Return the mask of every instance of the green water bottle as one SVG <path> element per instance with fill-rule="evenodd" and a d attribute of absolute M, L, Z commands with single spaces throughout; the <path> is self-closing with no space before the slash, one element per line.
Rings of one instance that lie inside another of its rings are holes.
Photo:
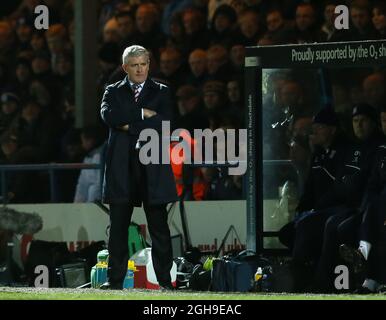
<path fill-rule="evenodd" d="M 109 254 L 108 250 L 104 249 L 106 250 L 102 250 L 98 252 L 97 257 L 97 263 L 106 263 L 108 262 L 108 258 Z"/>

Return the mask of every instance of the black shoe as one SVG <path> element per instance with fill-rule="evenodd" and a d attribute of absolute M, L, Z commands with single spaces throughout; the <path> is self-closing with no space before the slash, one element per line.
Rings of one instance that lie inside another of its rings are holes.
<path fill-rule="evenodd" d="M 123 289 L 123 285 L 122 284 L 106 282 L 104 283 L 100 286 L 101 291 L 102 290 L 121 290 Z"/>
<path fill-rule="evenodd" d="M 167 284 L 164 284 L 160 285 L 160 290 L 163 291 L 174 291 L 175 289 L 171 283 Z"/>
<path fill-rule="evenodd" d="M 354 294 L 363 295 L 369 294 L 373 294 L 376 293 L 370 290 L 366 287 L 361 286 L 361 287 L 357 289 L 353 292 Z"/>
<path fill-rule="evenodd" d="M 386 294 L 386 285 L 384 284 L 382 285 L 380 285 L 377 290 L 377 293 L 382 294 Z"/>
<path fill-rule="evenodd" d="M 361 274 L 365 272 L 366 266 L 366 261 L 364 257 L 360 251 L 344 244 L 342 244 L 339 249 L 339 251 L 341 258 L 351 266 L 354 273 L 357 274 Z"/>

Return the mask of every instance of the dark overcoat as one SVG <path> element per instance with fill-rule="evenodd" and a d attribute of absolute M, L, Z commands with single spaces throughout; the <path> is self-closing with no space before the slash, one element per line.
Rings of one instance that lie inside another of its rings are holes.
<path fill-rule="evenodd" d="M 161 134 L 162 121 L 171 121 L 172 113 L 170 91 L 168 87 L 150 79 L 146 80 L 137 102 L 134 99 L 134 94 L 130 86 L 127 76 L 122 80 L 106 87 L 101 106 L 101 116 L 103 120 L 109 127 L 109 136 L 106 150 L 105 161 L 102 201 L 106 203 L 131 203 L 137 206 L 142 206 L 138 199 L 131 199 L 131 190 L 138 187 L 133 184 L 133 175 L 129 169 L 129 164 L 135 155 L 134 146 L 142 129 L 152 128 Z M 160 164 L 146 164 L 148 201 L 150 205 L 155 205 L 173 202 L 178 200 L 171 164 L 163 164 L 160 157 Z M 155 116 L 142 120 L 142 113 L 141 108 L 146 108 L 157 112 Z M 130 130 L 124 131 L 118 128 L 128 124 Z M 162 138 L 160 134 L 159 142 L 161 151 Z"/>

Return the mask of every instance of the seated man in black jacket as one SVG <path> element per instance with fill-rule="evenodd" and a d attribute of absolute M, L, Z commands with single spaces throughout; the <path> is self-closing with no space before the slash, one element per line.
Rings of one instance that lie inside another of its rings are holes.
<path fill-rule="evenodd" d="M 360 165 L 361 159 L 361 151 L 352 144 L 340 133 L 337 117 L 332 109 L 324 108 L 313 118 L 311 141 L 315 149 L 312 158 L 311 165 L 302 196 L 297 207 L 297 215 L 294 221 L 284 226 L 280 231 L 279 240 L 292 250 L 292 262 L 295 290 L 301 292 L 310 288 L 315 264 L 319 257 L 323 242 L 323 232 L 326 221 L 335 214 L 348 215 L 356 205 L 355 201 L 361 194 L 362 177 Z"/>
<path fill-rule="evenodd" d="M 316 274 L 316 290 L 324 292 L 330 292 L 335 291 L 334 285 L 334 279 L 336 276 L 334 272 L 335 267 L 341 263 L 338 260 L 338 250 L 341 239 L 339 235 L 340 226 L 344 221 L 357 220 L 360 213 L 359 207 L 364 191 L 364 186 L 370 174 L 375 154 L 377 149 L 380 144 L 384 143 L 384 136 L 380 131 L 378 125 L 378 112 L 371 106 L 367 104 L 354 105 L 352 112 L 352 124 L 354 135 L 356 140 L 355 149 L 359 148 L 360 154 L 358 160 L 358 175 L 348 175 L 343 177 L 346 185 L 351 187 L 341 189 L 343 193 L 346 192 L 347 198 L 356 198 L 356 202 L 350 202 L 352 209 L 344 212 L 339 212 L 335 215 L 329 217 L 324 227 L 322 251 L 321 251 Z M 355 237 L 355 231 L 345 234 L 346 239 Z"/>
<path fill-rule="evenodd" d="M 385 245 L 386 217 L 386 145 L 384 139 L 382 144 L 378 143 L 371 168 L 371 172 L 361 206 L 359 214 L 346 220 L 339 225 L 338 230 L 338 235 L 340 243 L 344 243 L 340 249 L 341 257 L 348 262 L 352 272 L 356 274 L 356 280 L 361 280 L 365 279 L 362 285 L 357 291 L 359 293 L 369 293 L 374 292 L 378 289 L 380 283 L 386 283 L 386 255 L 384 245 Z M 381 112 L 382 133 L 386 136 L 386 107 Z"/>

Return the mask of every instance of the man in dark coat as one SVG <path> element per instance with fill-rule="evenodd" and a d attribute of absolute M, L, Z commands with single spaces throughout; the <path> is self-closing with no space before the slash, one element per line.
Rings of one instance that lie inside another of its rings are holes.
<path fill-rule="evenodd" d="M 143 47 L 135 45 L 126 48 L 123 54 L 123 68 L 127 74 L 125 79 L 107 87 L 102 100 L 101 111 L 102 118 L 109 127 L 109 136 L 108 140 L 103 188 L 103 202 L 110 204 L 110 225 L 108 282 L 103 285 L 101 289 L 122 289 L 122 284 L 127 271 L 128 251 L 128 229 L 134 207 L 139 207 L 143 204 L 152 241 L 152 258 L 155 272 L 160 286 L 166 289 L 172 289 L 170 274 L 170 270 L 172 266 L 172 251 L 169 228 L 167 222 L 166 203 L 178 201 L 172 170 L 170 164 L 160 164 L 152 163 L 145 165 L 140 160 L 140 146 L 139 135 L 143 129 L 154 129 L 161 135 L 162 121 L 171 121 L 171 105 L 169 89 L 165 86 L 148 79 L 149 65 L 149 52 Z"/>

